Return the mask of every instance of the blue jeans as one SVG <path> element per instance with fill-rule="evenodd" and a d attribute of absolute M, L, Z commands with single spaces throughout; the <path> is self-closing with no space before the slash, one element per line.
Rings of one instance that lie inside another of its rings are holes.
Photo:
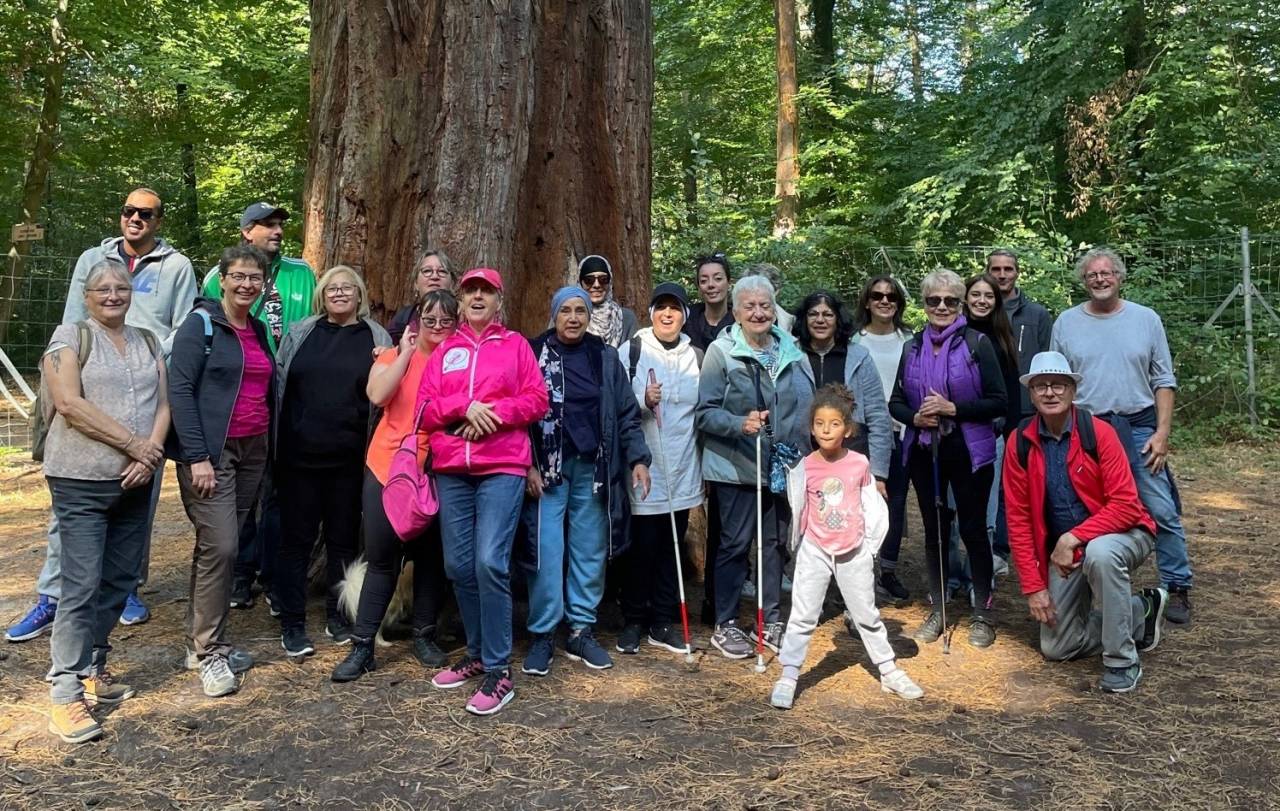
<path fill-rule="evenodd" d="M 593 494 L 594 460 L 579 454 L 563 460 L 561 484 L 545 488 L 540 499 L 530 501 L 525 509 L 525 520 L 532 538 L 538 538 L 537 570 L 529 572 L 529 631 L 536 634 L 552 633 L 564 618 L 573 630 L 595 625 L 597 609 L 604 592 L 609 527 L 604 495 Z"/>
<path fill-rule="evenodd" d="M 510 568 L 514 535 L 522 506 L 525 477 L 510 474 L 470 475 L 442 474 L 436 477 L 440 503 L 439 515 L 446 573 L 452 582 L 467 639 L 468 656 L 481 661 L 486 670 L 504 670 L 509 666 L 512 643 L 512 608 Z"/>
<path fill-rule="evenodd" d="M 1156 542 L 1156 560 L 1162 584 L 1166 587 L 1177 586 L 1189 588 L 1192 584 L 1192 572 L 1187 549 L 1186 538 L 1180 514 L 1173 498 L 1172 482 L 1167 469 L 1158 474 L 1154 474 L 1140 462 L 1131 466 L 1140 499 L 1157 525 Z M 1132 427 L 1132 436 L 1136 448 L 1139 452 L 1153 434 L 1155 429 L 1143 427 Z"/>

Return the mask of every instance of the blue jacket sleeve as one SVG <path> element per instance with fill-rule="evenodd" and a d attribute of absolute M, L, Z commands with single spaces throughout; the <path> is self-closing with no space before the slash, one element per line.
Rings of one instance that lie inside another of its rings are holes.
<path fill-rule="evenodd" d="M 211 458 L 203 431 L 198 400 L 198 391 L 206 360 L 204 353 L 204 329 L 201 317 L 191 312 L 174 334 L 168 374 L 168 394 L 171 413 L 172 429 L 177 436 L 178 450 L 174 460 L 186 464 L 190 464 Z"/>

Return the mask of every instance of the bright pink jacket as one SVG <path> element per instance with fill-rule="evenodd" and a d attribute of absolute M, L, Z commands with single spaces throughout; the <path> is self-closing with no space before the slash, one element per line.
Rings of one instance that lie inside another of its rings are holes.
<path fill-rule="evenodd" d="M 548 389 L 528 342 L 519 334 L 494 321 L 479 336 L 466 323 L 431 354 L 418 392 L 418 402 L 426 401 L 421 426 L 429 432 L 434 472 L 482 475 L 502 473 L 525 476 L 532 459 L 528 426 L 548 412 Z M 462 422 L 470 405 L 477 401 L 491 404 L 503 424 L 497 432 L 474 442 L 448 432 Z"/>

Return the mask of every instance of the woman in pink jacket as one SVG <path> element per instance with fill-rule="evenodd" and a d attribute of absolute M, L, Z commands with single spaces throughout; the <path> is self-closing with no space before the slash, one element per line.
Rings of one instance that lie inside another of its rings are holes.
<path fill-rule="evenodd" d="M 476 268 L 465 273 L 459 282 L 460 328 L 432 354 L 422 380 L 418 399 L 426 402 L 422 425 L 431 435 L 432 466 L 439 492 L 441 529 L 446 572 L 452 580 L 467 639 L 467 653 L 460 661 L 433 677 L 432 684 L 441 689 L 461 688 L 475 678 L 484 678 L 465 708 L 478 716 L 495 714 L 515 697 L 509 668 L 512 643 L 512 604 L 509 574 L 512 545 L 522 503 L 526 473 L 532 460 L 528 426 L 548 411 L 548 394 L 544 380 L 527 340 L 501 323 L 502 281 L 496 269 Z"/>

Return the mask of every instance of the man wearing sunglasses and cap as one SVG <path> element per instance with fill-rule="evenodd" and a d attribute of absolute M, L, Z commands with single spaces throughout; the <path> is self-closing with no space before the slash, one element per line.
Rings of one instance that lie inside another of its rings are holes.
<path fill-rule="evenodd" d="M 128 195 L 120 211 L 120 236 L 108 238 L 81 254 L 73 270 L 62 320 L 62 324 L 74 324 L 89 318 L 85 303 L 85 283 L 91 268 L 103 261 L 118 262 L 129 271 L 133 289 L 132 300 L 125 319 L 127 325 L 150 331 L 159 340 L 162 351 L 167 356 L 171 347 L 173 332 L 190 311 L 196 295 L 196 279 L 190 260 L 156 234 L 163 221 L 164 207 L 159 196 L 149 188 L 137 188 Z M 38 602 L 23 619 L 6 631 L 6 639 L 13 643 L 35 638 L 51 628 L 60 594 L 61 544 L 57 521 L 50 519 L 46 560 L 37 581 Z M 129 594 L 121 618 L 122 624 L 138 624 L 149 619 L 149 612 L 134 592 Z M 153 518 L 163 476 L 157 475 L 153 477 L 151 511 Z M 140 582 L 146 582 L 149 535 Z"/>
<path fill-rule="evenodd" d="M 1153 649 L 1160 640 L 1168 598 L 1167 590 L 1147 588 L 1135 596 L 1131 591 L 1131 576 L 1154 551 L 1156 525 L 1140 499 L 1126 451 L 1112 425 L 1073 404 L 1081 378 L 1061 353 L 1050 351 L 1036 354 L 1021 382 L 1027 389 L 1036 414 L 1024 420 L 1012 436 L 1002 464 L 1011 552 L 1031 615 L 1040 623 L 1040 649 L 1047 660 L 1061 661 L 1103 654 L 1104 673 L 1099 685 L 1104 692 L 1133 691 L 1142 673 L 1138 654 Z"/>

